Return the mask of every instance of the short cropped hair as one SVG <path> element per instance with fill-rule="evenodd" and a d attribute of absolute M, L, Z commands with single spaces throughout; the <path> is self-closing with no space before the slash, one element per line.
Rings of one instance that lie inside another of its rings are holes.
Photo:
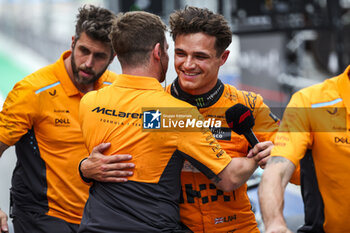
<path fill-rule="evenodd" d="M 95 40 L 100 41 L 104 43 L 110 43 L 109 35 L 111 31 L 112 27 L 113 20 L 117 16 L 112 12 L 107 9 L 99 7 L 92 5 L 85 5 L 79 8 L 79 12 L 75 19 L 77 19 L 75 31 L 75 40 L 78 40 L 83 32 L 84 32 L 91 38 Z"/>
<path fill-rule="evenodd" d="M 184 9 L 176 11 L 170 15 L 169 22 L 172 36 L 174 41 L 178 35 L 197 33 L 201 32 L 216 38 L 215 47 L 218 57 L 225 51 L 232 41 L 232 33 L 227 21 L 222 15 L 214 13 L 206 8 L 202 8 L 187 6 Z"/>
<path fill-rule="evenodd" d="M 149 61 L 149 56 L 154 47 L 158 43 L 160 43 L 162 51 L 165 51 L 164 45 L 166 40 L 165 37 L 166 26 L 159 16 L 143 11 L 135 11 L 133 12 L 122 13 L 118 15 L 113 25 L 112 31 L 110 35 L 114 51 L 117 55 L 119 61 L 121 65 L 136 66 L 144 64 Z"/>

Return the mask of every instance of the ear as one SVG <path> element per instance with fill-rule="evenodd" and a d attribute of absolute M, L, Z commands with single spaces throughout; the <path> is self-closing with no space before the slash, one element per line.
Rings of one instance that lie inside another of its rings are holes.
<path fill-rule="evenodd" d="M 161 58 L 161 50 L 160 43 L 157 43 L 154 48 L 152 52 L 153 55 L 156 60 L 160 60 Z"/>
<path fill-rule="evenodd" d="M 225 50 L 221 56 L 220 59 L 220 65 L 221 67 L 224 63 L 225 64 L 226 61 L 230 53 L 230 51 L 229 50 Z"/>
<path fill-rule="evenodd" d="M 75 36 L 72 36 L 71 49 L 73 50 L 74 45 L 75 41 Z"/>

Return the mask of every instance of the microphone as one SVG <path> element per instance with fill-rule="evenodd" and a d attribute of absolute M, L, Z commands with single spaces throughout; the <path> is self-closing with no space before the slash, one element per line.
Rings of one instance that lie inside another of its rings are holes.
<path fill-rule="evenodd" d="M 242 104 L 238 103 L 226 110 L 225 114 L 227 123 L 231 129 L 232 130 L 236 133 L 240 135 L 242 135 L 243 134 L 253 148 L 259 142 L 252 130 L 252 128 L 255 124 L 255 120 L 250 109 L 246 106 Z"/>

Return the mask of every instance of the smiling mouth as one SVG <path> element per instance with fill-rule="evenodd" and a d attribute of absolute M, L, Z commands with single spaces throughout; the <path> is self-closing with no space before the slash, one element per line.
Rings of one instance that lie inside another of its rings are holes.
<path fill-rule="evenodd" d="M 195 73 L 183 72 L 185 71 L 181 72 L 186 76 L 195 76 L 199 75 L 199 73 Z"/>

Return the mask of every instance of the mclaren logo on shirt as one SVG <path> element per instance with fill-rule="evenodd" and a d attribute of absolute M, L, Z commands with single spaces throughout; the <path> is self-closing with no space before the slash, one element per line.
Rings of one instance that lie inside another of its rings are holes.
<path fill-rule="evenodd" d="M 128 118 L 141 119 L 143 114 L 139 113 L 123 112 L 115 110 L 116 109 L 110 109 L 98 107 L 95 108 L 91 111 L 94 112 L 106 115 L 122 118 Z"/>

